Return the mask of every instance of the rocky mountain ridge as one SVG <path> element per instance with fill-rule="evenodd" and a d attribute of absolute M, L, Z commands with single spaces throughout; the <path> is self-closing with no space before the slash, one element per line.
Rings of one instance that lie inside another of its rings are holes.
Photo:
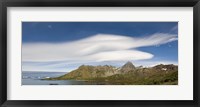
<path fill-rule="evenodd" d="M 126 76 L 131 75 L 133 76 L 129 78 L 136 77 L 142 77 L 140 78 L 149 77 L 155 75 L 163 75 L 167 74 L 171 72 L 175 72 L 178 71 L 178 66 L 172 64 L 168 65 L 166 65 L 160 64 L 153 67 L 146 68 L 140 67 L 136 67 L 129 61 L 121 67 L 118 68 L 113 66 L 108 65 L 100 66 L 83 65 L 79 67 L 79 68 L 68 73 L 62 76 L 54 78 L 50 78 L 49 80 L 90 80 L 100 78 L 115 77 L 116 75 L 121 76 Z"/>

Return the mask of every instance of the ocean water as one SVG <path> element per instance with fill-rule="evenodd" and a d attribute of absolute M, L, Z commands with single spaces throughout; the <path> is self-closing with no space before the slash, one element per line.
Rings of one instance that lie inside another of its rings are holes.
<path fill-rule="evenodd" d="M 41 79 L 47 78 L 56 77 L 66 74 L 66 72 L 40 72 L 36 71 L 38 72 L 33 72 L 23 71 L 22 74 L 22 85 L 98 85 L 101 83 L 93 83 L 84 81 L 70 80 L 43 80 Z"/>

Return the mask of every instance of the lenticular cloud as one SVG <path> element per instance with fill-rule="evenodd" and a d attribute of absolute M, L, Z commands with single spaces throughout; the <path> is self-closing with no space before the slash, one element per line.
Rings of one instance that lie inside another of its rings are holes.
<path fill-rule="evenodd" d="M 79 40 L 62 43 L 24 43 L 22 49 L 22 61 L 27 62 L 38 62 L 59 61 L 79 61 L 83 62 L 92 61 L 112 61 L 133 60 L 139 60 L 150 59 L 154 56 L 150 53 L 141 51 L 136 48 L 143 47 L 152 46 L 156 45 L 160 45 L 177 40 L 177 35 L 161 33 L 157 33 L 155 34 L 138 38 L 129 37 L 121 35 L 99 34 L 82 39 Z"/>

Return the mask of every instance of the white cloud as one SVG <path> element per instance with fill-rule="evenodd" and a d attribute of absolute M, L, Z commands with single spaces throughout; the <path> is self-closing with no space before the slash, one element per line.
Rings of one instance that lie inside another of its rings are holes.
<path fill-rule="evenodd" d="M 123 36 L 117 35 L 113 35 L 99 34 L 94 36 L 79 40 L 70 42 L 60 43 L 24 43 L 22 49 L 22 60 L 25 61 L 51 61 L 72 60 L 101 60 L 101 58 L 107 58 L 104 56 L 108 55 L 108 59 L 112 59 L 115 60 L 124 58 L 124 54 L 129 55 L 125 58 L 129 58 L 132 60 L 143 59 L 147 59 L 152 58 L 152 54 L 136 50 L 135 49 L 139 47 L 158 45 L 164 44 L 169 42 L 177 40 L 177 36 L 175 35 L 165 34 L 159 33 L 147 37 L 139 38 L 134 38 Z M 130 60 L 130 59 L 124 59 L 125 60 Z"/>
<path fill-rule="evenodd" d="M 38 62 L 34 63 L 31 63 L 27 62 L 23 63 L 22 70 L 25 71 L 39 71 L 56 72 L 69 72 L 84 64 L 85 65 L 97 65 L 101 64 L 106 65 L 112 65 L 118 67 L 120 67 L 126 63 L 128 61 L 110 61 L 94 62 L 77 62 L 65 61 L 63 62 L 47 63 L 48 62 L 36 63 Z M 142 65 L 144 67 L 150 67 L 160 64 L 171 64 L 178 65 L 178 63 L 177 61 L 161 60 L 139 60 L 137 61 L 132 61 L 135 66 L 140 66 Z"/>
<path fill-rule="evenodd" d="M 178 29 L 178 25 L 174 26 L 171 30 L 172 31 L 177 31 Z"/>
<path fill-rule="evenodd" d="M 95 61 L 121 61 L 134 60 L 138 60 L 149 59 L 153 57 L 153 55 L 149 53 L 144 52 L 135 50 L 120 50 L 118 51 L 112 51 L 100 52 L 89 56 L 89 58 L 94 59 L 98 59 Z"/>
<path fill-rule="evenodd" d="M 132 60 L 134 61 L 139 60 L 150 59 L 154 56 L 150 53 L 137 50 L 137 48 L 151 46 L 160 45 L 177 40 L 177 35 L 160 33 L 156 33 L 156 34 L 138 38 L 139 37 L 129 37 L 121 35 L 100 34 L 74 41 L 67 42 L 61 43 L 23 43 L 22 50 L 22 61 L 25 62 L 40 62 L 59 61 L 70 62 L 74 63 L 79 62 L 88 63 L 86 62 L 107 61 L 121 61 Z M 33 68 L 33 66 L 29 64 L 29 68 Z M 44 67 L 39 69 L 46 69 L 50 66 L 46 68 Z M 26 69 L 22 69 L 24 70 L 29 69 L 23 65 Z M 57 66 L 59 65 L 58 63 Z"/>
<path fill-rule="evenodd" d="M 46 26 L 50 29 L 52 28 L 52 25 L 50 25 Z"/>

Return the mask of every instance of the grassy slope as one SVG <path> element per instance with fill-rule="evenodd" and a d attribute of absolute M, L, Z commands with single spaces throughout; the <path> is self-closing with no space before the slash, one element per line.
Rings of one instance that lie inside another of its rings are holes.
<path fill-rule="evenodd" d="M 112 76 L 101 78 L 94 78 L 89 81 L 91 82 L 97 82 L 95 81 L 101 82 L 105 82 L 105 84 L 110 84 L 110 85 L 114 84 L 123 85 L 163 85 L 161 84 L 166 85 L 177 85 L 178 83 L 178 71 L 174 71 L 176 72 L 170 72 L 166 74 L 164 73 L 156 74 L 148 76 L 143 77 L 139 76 L 136 75 L 132 73 L 124 74 L 117 74 Z"/>

